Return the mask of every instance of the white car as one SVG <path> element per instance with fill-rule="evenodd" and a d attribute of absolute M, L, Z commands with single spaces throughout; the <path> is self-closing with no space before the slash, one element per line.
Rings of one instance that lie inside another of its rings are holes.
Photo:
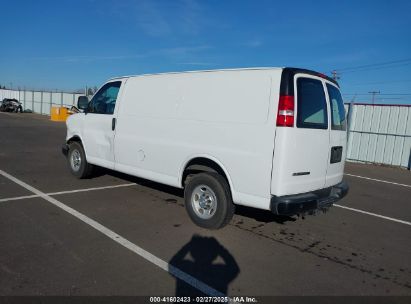
<path fill-rule="evenodd" d="M 278 215 L 303 214 L 328 207 L 346 195 L 349 186 L 342 181 L 346 151 L 346 124 L 344 108 L 338 84 L 330 78 L 322 74 L 308 70 L 291 68 L 251 68 L 247 69 L 203 71 L 145 75 L 114 78 L 102 86 L 89 102 L 87 97 L 80 97 L 77 106 L 85 112 L 70 116 L 67 122 L 67 136 L 63 151 L 67 156 L 70 171 L 78 178 L 84 178 L 90 175 L 94 166 L 100 166 L 172 186 L 184 189 L 186 209 L 193 222 L 202 227 L 216 229 L 224 226 L 232 219 L 235 204 L 269 210 Z"/>

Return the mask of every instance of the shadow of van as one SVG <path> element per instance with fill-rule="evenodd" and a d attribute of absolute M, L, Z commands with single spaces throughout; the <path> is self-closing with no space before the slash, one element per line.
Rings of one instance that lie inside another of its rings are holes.
<path fill-rule="evenodd" d="M 236 261 L 227 249 L 223 246 L 213 237 L 205 237 L 198 235 L 193 235 L 192 239 L 186 244 L 173 256 L 169 262 L 170 264 L 199 281 L 206 284 L 213 289 L 225 295 L 227 294 L 229 284 L 239 275 L 240 269 Z M 175 296 L 217 296 L 208 287 L 206 291 L 204 286 L 198 286 L 197 282 L 192 279 L 185 276 L 176 277 L 176 285 Z"/>

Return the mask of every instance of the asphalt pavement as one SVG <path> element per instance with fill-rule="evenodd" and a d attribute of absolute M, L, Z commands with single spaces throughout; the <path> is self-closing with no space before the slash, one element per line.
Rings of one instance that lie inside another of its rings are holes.
<path fill-rule="evenodd" d="M 406 170 L 366 164 L 347 163 L 345 179 L 350 185 L 350 193 L 327 213 L 303 218 L 291 217 L 277 217 L 268 212 L 239 206 L 231 223 L 222 230 L 208 231 L 195 226 L 189 219 L 183 206 L 182 191 L 130 176 L 103 170 L 91 179 L 79 180 L 70 175 L 61 148 L 66 132 L 65 123 L 50 122 L 48 117 L 34 114 L 0 114 L 0 296 L 26 295 L 149 296 L 210 295 L 245 296 L 388 296 L 411 296 L 411 172 Z"/>

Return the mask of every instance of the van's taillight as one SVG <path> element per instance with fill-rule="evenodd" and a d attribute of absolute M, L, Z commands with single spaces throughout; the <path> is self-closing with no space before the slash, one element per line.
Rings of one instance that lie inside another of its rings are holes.
<path fill-rule="evenodd" d="M 293 127 L 294 123 L 294 96 L 284 95 L 285 96 L 280 96 L 279 101 L 278 112 L 277 117 L 277 121 L 276 125 L 278 126 L 285 127 Z"/>

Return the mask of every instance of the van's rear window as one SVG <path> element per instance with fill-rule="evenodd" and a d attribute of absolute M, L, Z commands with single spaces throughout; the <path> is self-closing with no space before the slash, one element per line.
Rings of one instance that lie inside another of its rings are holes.
<path fill-rule="evenodd" d="M 327 85 L 327 89 L 329 97 L 331 108 L 331 122 L 332 120 L 331 128 L 334 130 L 346 130 L 346 122 L 345 111 L 342 97 L 340 92 L 335 86 L 328 84 Z"/>
<path fill-rule="evenodd" d="M 324 89 L 321 81 L 309 78 L 297 78 L 297 127 L 299 128 L 328 129 L 327 112 L 327 107 Z"/>

